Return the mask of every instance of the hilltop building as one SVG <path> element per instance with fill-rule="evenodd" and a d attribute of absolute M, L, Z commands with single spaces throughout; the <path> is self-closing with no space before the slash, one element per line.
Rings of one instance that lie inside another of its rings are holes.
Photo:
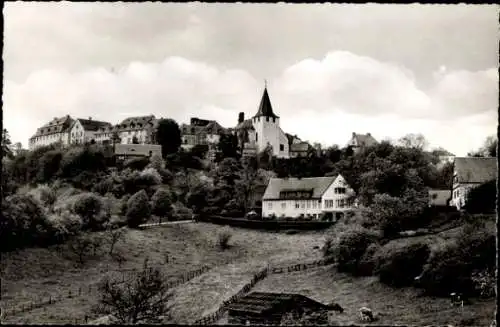
<path fill-rule="evenodd" d="M 295 218 L 304 217 L 309 217 L 313 219 L 319 219 L 322 212 L 329 212 L 339 217 L 347 210 L 353 209 L 354 203 L 354 192 L 342 175 L 337 176 L 305 178 L 272 178 L 269 182 L 262 200 L 262 216 L 291 217 Z"/>
<path fill-rule="evenodd" d="M 121 144 L 156 144 L 155 136 L 155 132 L 158 125 L 158 121 L 153 114 L 148 116 L 141 116 L 131 117 L 127 118 L 118 124 L 114 127 L 113 132 L 117 135 L 120 140 Z"/>
<path fill-rule="evenodd" d="M 455 206 L 459 210 L 465 206 L 468 194 L 472 188 L 476 187 L 486 182 L 497 179 L 497 158 L 493 157 L 457 157 L 454 161 L 454 168 L 451 204 Z"/>
<path fill-rule="evenodd" d="M 194 117 L 190 119 L 190 124 L 182 124 L 180 128 L 182 140 L 181 147 L 186 150 L 190 149 L 197 145 L 207 145 L 209 150 L 215 148 L 219 142 L 221 134 L 225 133 L 226 129 L 221 126 L 217 121 L 213 120 L 205 120 Z"/>
<path fill-rule="evenodd" d="M 369 147 L 378 144 L 378 142 L 370 133 L 364 134 L 358 134 L 354 132 L 353 132 L 350 140 L 346 146 L 350 146 L 353 150 L 355 154 L 356 153 L 367 147 Z"/>
<path fill-rule="evenodd" d="M 70 144 L 70 135 L 69 131 L 74 121 L 69 115 L 60 118 L 54 117 L 51 121 L 41 127 L 37 129 L 36 133 L 29 139 L 29 149 L 32 150 L 38 147 L 43 146 L 47 146 L 51 144 L 58 143 L 64 146 Z"/>
<path fill-rule="evenodd" d="M 77 118 L 73 123 L 69 130 L 70 136 L 70 144 L 82 144 L 94 142 L 97 143 L 102 143 L 102 140 L 96 136 L 101 134 L 100 131 L 104 129 L 112 129 L 112 124 L 108 122 L 100 121 L 93 120 L 91 116 L 87 119 Z"/>
<path fill-rule="evenodd" d="M 289 142 L 287 136 L 280 127 L 280 118 L 274 113 L 266 86 L 263 93 L 257 113 L 250 119 L 244 119 L 244 113 L 240 113 L 238 123 L 235 130 L 241 150 L 244 155 L 257 153 L 265 150 L 268 146 L 272 148 L 272 155 L 281 158 L 290 158 L 289 147 Z"/>

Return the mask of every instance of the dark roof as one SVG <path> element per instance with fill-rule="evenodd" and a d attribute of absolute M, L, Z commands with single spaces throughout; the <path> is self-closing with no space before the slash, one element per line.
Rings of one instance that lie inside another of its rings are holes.
<path fill-rule="evenodd" d="M 431 205 L 440 206 L 446 206 L 451 198 L 451 190 L 435 190 L 431 189 L 427 192 L 429 193 L 430 203 Z"/>
<path fill-rule="evenodd" d="M 111 124 L 107 122 L 99 121 L 88 119 L 82 119 L 78 118 L 77 120 L 78 120 L 84 129 L 84 130 L 89 131 L 97 131 L 101 129 L 105 129 L 113 126 Z"/>
<path fill-rule="evenodd" d="M 300 294 L 276 293 L 252 292 L 234 303 L 227 306 L 228 310 L 239 312 L 252 313 L 258 315 L 265 315 L 266 313 L 282 311 L 289 309 L 291 304 L 299 302 L 301 306 L 313 307 L 319 309 L 327 309 L 330 307 Z"/>
<path fill-rule="evenodd" d="M 458 178 L 458 183 L 483 183 L 487 182 L 491 180 L 495 180 L 497 176 L 497 158 L 493 157 L 462 157 L 458 158 L 455 158 L 454 167 L 454 174 L 456 174 Z"/>
<path fill-rule="evenodd" d="M 353 137 L 356 141 L 358 146 L 363 147 L 373 146 L 374 145 L 378 143 L 374 137 L 369 133 L 365 134 L 359 134 L 353 133 Z"/>
<path fill-rule="evenodd" d="M 290 144 L 290 152 L 307 152 L 310 148 L 311 146 L 306 142 L 303 142 L 299 143 L 294 143 Z"/>
<path fill-rule="evenodd" d="M 148 126 L 156 126 L 157 122 L 154 115 L 150 115 L 148 116 L 144 116 L 130 117 L 123 120 L 122 122 L 115 126 L 115 130 L 119 131 L 141 129 Z"/>
<path fill-rule="evenodd" d="M 41 127 L 37 129 L 36 133 L 31 137 L 33 138 L 39 136 L 50 135 L 56 133 L 60 133 L 64 132 L 70 128 L 73 122 L 73 119 L 68 115 L 61 117 L 56 117 Z"/>
<path fill-rule="evenodd" d="M 271 178 L 264 194 L 263 200 L 280 199 L 280 192 L 287 190 L 287 191 L 296 190 L 308 190 L 313 192 L 311 198 L 321 198 L 322 195 L 335 180 L 338 176 L 330 176 L 328 177 L 296 178 Z"/>
<path fill-rule="evenodd" d="M 267 90 L 267 88 L 265 88 L 262 96 L 258 111 L 255 115 L 254 117 L 258 117 L 261 116 L 279 118 L 279 116 L 275 115 L 273 111 L 270 99 Z"/>
<path fill-rule="evenodd" d="M 209 120 L 198 120 L 193 124 L 182 124 L 180 129 L 183 134 L 196 134 L 200 133 L 215 134 L 219 134 L 225 132 L 225 128 L 220 125 L 217 121 L 213 120 L 207 121 Z"/>
<path fill-rule="evenodd" d="M 237 125 L 235 129 L 250 129 L 250 130 L 254 129 L 253 124 L 251 119 L 247 119 Z"/>

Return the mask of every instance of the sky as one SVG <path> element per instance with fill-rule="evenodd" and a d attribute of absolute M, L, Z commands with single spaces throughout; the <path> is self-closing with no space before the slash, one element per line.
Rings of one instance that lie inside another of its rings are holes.
<path fill-rule="evenodd" d="M 378 140 L 395 140 L 409 133 L 423 133 L 432 148 L 441 146 L 459 156 L 480 147 L 488 135 L 496 134 L 498 119 L 498 5 L 450 5 L 316 4 L 130 3 L 7 2 L 4 7 L 4 52 L 3 123 L 13 142 L 21 142 L 25 148 L 36 129 L 53 118 L 68 114 L 75 118 L 91 118 L 117 124 L 126 117 L 153 114 L 157 117 L 174 118 L 179 124 L 188 123 L 190 117 L 216 120 L 226 127 L 235 127 L 240 111 L 248 118 L 256 113 L 264 87 L 265 79 L 274 110 L 284 131 L 313 143 L 345 145 L 353 133 L 370 133 Z"/>

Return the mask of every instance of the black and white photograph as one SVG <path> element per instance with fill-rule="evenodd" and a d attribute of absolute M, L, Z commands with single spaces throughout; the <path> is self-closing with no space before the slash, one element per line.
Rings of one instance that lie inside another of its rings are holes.
<path fill-rule="evenodd" d="M 12 325 L 156 325 L 381 326 L 496 326 L 498 137 L 499 133 L 499 4 L 272 3 L 7 1 L 3 5 L 3 81 L 2 96 L 0 260 L 0 323 Z"/>

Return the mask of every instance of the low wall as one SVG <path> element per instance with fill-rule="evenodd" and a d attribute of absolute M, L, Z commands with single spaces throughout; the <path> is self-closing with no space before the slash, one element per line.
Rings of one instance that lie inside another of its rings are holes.
<path fill-rule="evenodd" d="M 322 221 L 303 221 L 299 220 L 295 221 L 278 219 L 274 220 L 252 220 L 241 218 L 230 218 L 219 216 L 208 216 L 200 215 L 197 219 L 197 221 L 209 222 L 222 225 L 226 225 L 245 228 L 271 230 L 284 230 L 288 229 L 307 230 L 315 230 L 324 229 L 332 226 L 336 222 Z"/>

